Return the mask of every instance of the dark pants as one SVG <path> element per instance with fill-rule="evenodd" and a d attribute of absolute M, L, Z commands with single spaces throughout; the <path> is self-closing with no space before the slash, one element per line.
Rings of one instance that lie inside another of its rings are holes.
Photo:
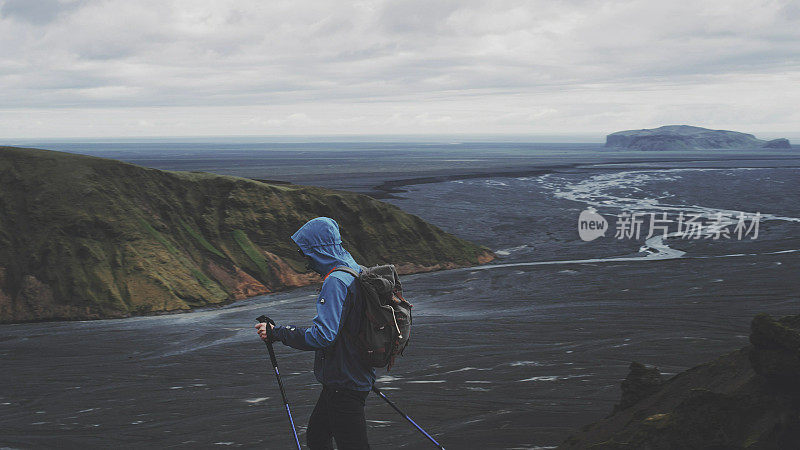
<path fill-rule="evenodd" d="M 308 447 L 313 450 L 328 450 L 332 449 L 331 437 L 335 440 L 338 450 L 364 450 L 370 448 L 368 444 L 364 411 L 365 399 L 370 391 L 358 391 L 324 386 L 309 420 L 306 439 Z"/>

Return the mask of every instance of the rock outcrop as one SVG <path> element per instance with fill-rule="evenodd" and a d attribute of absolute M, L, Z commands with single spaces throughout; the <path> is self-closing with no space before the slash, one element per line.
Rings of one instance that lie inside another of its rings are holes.
<path fill-rule="evenodd" d="M 788 139 L 784 138 L 780 138 L 768 141 L 767 143 L 763 145 L 764 148 L 785 149 L 790 149 L 791 145 Z"/>
<path fill-rule="evenodd" d="M 753 348 L 749 355 L 751 364 L 755 372 L 773 383 L 793 385 L 795 389 L 800 389 L 800 316 L 790 316 L 775 320 L 765 314 L 760 314 L 752 320 L 750 339 Z"/>
<path fill-rule="evenodd" d="M 752 320 L 750 340 L 752 345 L 723 356 L 714 361 L 695 367 L 677 375 L 656 386 L 656 376 L 640 365 L 632 365 L 630 374 L 626 380 L 636 380 L 632 385 L 645 387 L 623 392 L 622 401 L 609 417 L 587 426 L 564 442 L 559 448 L 564 449 L 781 449 L 800 448 L 800 315 L 787 317 L 777 320 L 762 314 Z"/>
<path fill-rule="evenodd" d="M 620 403 L 614 406 L 614 412 L 628 408 L 657 391 L 660 387 L 662 383 L 662 378 L 658 369 L 654 367 L 649 368 L 638 362 L 632 362 L 629 367 L 629 373 L 626 378 L 621 384 L 622 393 Z"/>
<path fill-rule="evenodd" d="M 783 138 L 773 140 L 768 142 L 757 138 L 751 134 L 724 130 L 712 130 L 704 128 L 684 125 L 673 125 L 651 129 L 629 130 L 612 133 L 607 136 L 605 146 L 637 150 L 652 151 L 681 150 L 716 149 L 754 149 L 761 148 L 784 149 L 791 148 L 789 141 Z"/>
<path fill-rule="evenodd" d="M 311 187 L 264 182 L 200 172 L 161 171 L 109 159 L 46 150 L 0 147 L 0 322 L 121 317 L 215 305 L 318 281 L 318 275 L 303 273 L 304 264 L 289 237 L 304 222 L 316 216 L 327 216 L 339 221 L 346 246 L 361 264 L 395 263 L 405 273 L 478 264 L 494 258 L 489 250 L 458 238 L 394 206 L 363 195 Z"/>

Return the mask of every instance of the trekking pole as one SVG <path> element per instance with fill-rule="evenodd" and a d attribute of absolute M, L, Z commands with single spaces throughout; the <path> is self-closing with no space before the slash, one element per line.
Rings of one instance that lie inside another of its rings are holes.
<path fill-rule="evenodd" d="M 396 411 L 407 420 L 419 431 L 428 439 L 441 450 L 445 450 L 445 448 L 440 444 L 429 434 L 424 430 L 412 419 L 395 405 L 392 401 L 387 398 L 377 387 L 373 385 L 372 390 L 379 396 L 384 400 Z"/>
<path fill-rule="evenodd" d="M 267 339 L 264 341 L 267 347 L 271 361 L 277 380 L 288 417 L 295 442 L 297 446 L 298 450 L 301 450 L 301 446 L 299 440 L 293 420 L 288 401 L 279 371 L 275 354 L 272 342 L 273 337 L 270 325 L 274 326 L 275 322 L 264 314 L 256 319 L 260 323 L 267 323 Z"/>

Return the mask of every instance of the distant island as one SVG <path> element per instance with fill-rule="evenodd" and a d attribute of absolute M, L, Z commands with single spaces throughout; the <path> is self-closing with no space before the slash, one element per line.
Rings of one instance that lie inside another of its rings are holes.
<path fill-rule="evenodd" d="M 157 170 L 111 159 L 37 149 L 0 146 L 0 323 L 49 320 L 110 318 L 182 310 L 228 303 L 236 300 L 318 282 L 319 276 L 304 273 L 305 264 L 289 236 L 306 221 L 317 216 L 328 216 L 340 222 L 346 247 L 361 264 L 394 263 L 402 274 L 482 264 L 495 258 L 487 248 L 462 240 L 392 205 L 361 194 L 206 173 Z"/>
<path fill-rule="evenodd" d="M 611 147 L 649 151 L 682 150 L 715 149 L 755 149 L 759 148 L 780 149 L 790 149 L 791 145 L 788 139 L 782 138 L 768 141 L 757 138 L 752 134 L 723 130 L 713 130 L 699 127 L 684 125 L 671 125 L 652 129 L 631 130 L 621 131 L 607 135 L 605 147 Z"/>

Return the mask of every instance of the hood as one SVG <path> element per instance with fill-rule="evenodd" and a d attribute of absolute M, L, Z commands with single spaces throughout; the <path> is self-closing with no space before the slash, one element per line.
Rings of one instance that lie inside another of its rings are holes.
<path fill-rule="evenodd" d="M 290 237 L 306 255 L 310 256 L 313 270 L 323 276 L 336 266 L 347 266 L 359 272 L 360 268 L 348 251 L 343 248 L 342 241 L 337 222 L 327 217 L 318 217 L 309 221 Z"/>

